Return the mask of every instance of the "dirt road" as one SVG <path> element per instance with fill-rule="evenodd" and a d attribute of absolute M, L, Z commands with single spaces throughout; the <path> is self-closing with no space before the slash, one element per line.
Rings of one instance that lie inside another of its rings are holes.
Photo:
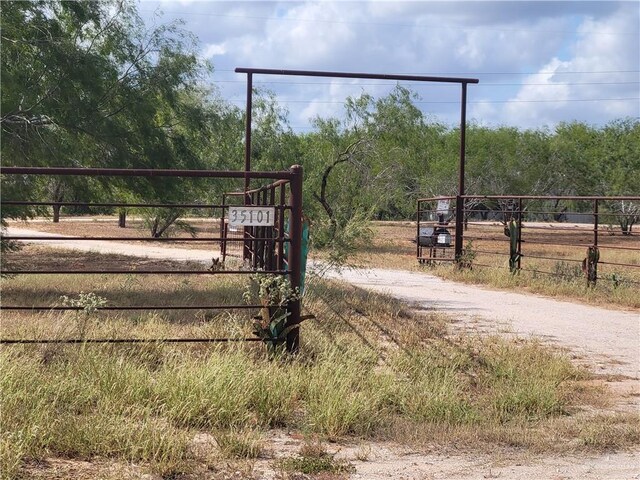
<path fill-rule="evenodd" d="M 502 291 L 446 281 L 429 274 L 385 269 L 345 269 L 340 272 L 330 271 L 325 273 L 328 277 L 345 281 L 360 287 L 386 293 L 409 302 L 419 308 L 437 310 L 451 315 L 460 327 L 475 331 L 538 337 L 559 346 L 567 348 L 596 368 L 596 372 L 611 375 L 622 375 L 636 379 L 640 378 L 640 314 L 594 307 L 533 295 Z M 156 259 L 187 260 L 210 264 L 212 256 L 220 256 L 218 251 L 155 247 L 147 244 L 134 244 L 106 241 L 82 240 L 47 240 L 44 244 L 48 246 L 152 258 Z M 7 234 L 36 236 L 44 238 L 53 236 L 53 234 L 12 227 Z"/>
<path fill-rule="evenodd" d="M 626 398 L 637 398 L 640 374 L 640 317 L 638 313 L 604 309 L 532 295 L 494 290 L 446 281 L 425 273 L 390 270 L 373 269 L 333 271 L 326 274 L 331 278 L 343 280 L 360 287 L 390 294 L 423 309 L 433 309 L 452 315 L 455 325 L 462 330 L 538 337 L 570 351 L 584 362 L 595 366 L 597 373 L 625 376 Z M 640 455 L 637 451 L 585 456 L 555 456 L 543 455 L 533 458 L 501 458 L 490 455 L 451 455 L 414 453 L 397 446 L 393 448 L 372 444 L 369 461 L 354 461 L 357 471 L 351 478 L 372 480 L 395 479 L 466 479 L 499 478 L 519 480 L 528 478 L 634 480 L 640 479 Z M 159 259 L 186 260 L 208 263 L 219 252 L 156 247 L 115 242 L 51 240 L 42 243 L 51 246 Z M 52 235 L 25 229 L 10 228 L 8 234 L 48 237 Z M 351 458 L 358 456 L 346 446 L 340 446 L 341 454 Z M 629 406 L 637 411 L 637 403 Z"/>
<path fill-rule="evenodd" d="M 594 307 L 571 302 L 557 300 L 537 295 L 503 291 L 446 281 L 432 275 L 405 271 L 372 269 L 368 270 L 355 269 L 329 273 L 330 277 L 340 279 L 360 287 L 386 293 L 411 303 L 420 308 L 440 311 L 448 314 L 458 321 L 460 328 L 469 328 L 475 331 L 509 333 L 521 336 L 535 336 L 559 346 L 566 347 L 596 368 L 596 373 L 627 376 L 636 379 L 640 378 L 640 314 Z"/>
<path fill-rule="evenodd" d="M 220 250 L 201 250 L 160 247 L 152 246 L 148 242 L 130 243 L 96 240 L 63 240 L 32 241 L 33 243 L 45 246 L 96 252 L 104 254 L 116 254 L 165 260 L 202 262 L 210 265 L 212 257 L 220 257 Z M 17 236 L 26 236 L 39 237 L 45 239 L 49 237 L 71 237 L 63 235 L 43 232 L 21 228 L 9 227 L 6 235 Z"/>

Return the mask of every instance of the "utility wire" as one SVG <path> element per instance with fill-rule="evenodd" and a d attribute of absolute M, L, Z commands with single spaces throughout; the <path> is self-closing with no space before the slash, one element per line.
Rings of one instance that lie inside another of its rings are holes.
<path fill-rule="evenodd" d="M 545 33 L 583 34 L 623 36 L 639 35 L 637 32 L 619 32 L 564 30 L 551 30 L 519 27 L 517 28 L 493 28 L 463 25 L 439 24 L 418 24 L 354 21 L 315 19 L 310 19 L 290 17 L 221 14 L 206 12 L 183 12 L 161 11 L 163 14 L 172 15 L 201 16 L 255 20 L 281 21 L 296 22 L 319 24 L 330 24 L 353 25 L 376 26 L 399 28 L 442 29 L 461 29 L 465 31 L 471 30 L 478 31 L 516 32 L 520 33 L 524 31 Z M 157 13 L 156 11 L 144 10 L 138 10 L 143 13 Z"/>
<path fill-rule="evenodd" d="M 393 72 L 397 74 L 410 75 L 454 75 L 458 76 L 463 75 L 473 76 L 490 75 L 522 75 L 555 74 L 559 75 L 572 74 L 603 74 L 626 73 L 634 73 L 639 74 L 640 70 L 604 70 L 602 71 L 548 71 L 526 72 L 472 72 L 468 71 L 462 72 Z M 235 72 L 235 69 L 221 69 L 215 68 L 213 72 Z"/>
<path fill-rule="evenodd" d="M 571 102 L 599 102 L 640 100 L 640 97 L 625 97 L 623 98 L 610 98 L 588 99 L 571 99 L 561 100 L 557 99 L 543 100 L 502 100 L 470 101 L 466 104 L 491 104 L 514 103 L 548 103 Z M 310 103 L 319 104 L 345 104 L 348 102 L 340 101 L 325 101 L 303 100 L 278 100 L 278 104 L 306 104 Z M 457 104 L 461 102 L 457 101 L 415 101 L 414 104 L 422 104 L 426 105 L 439 104 Z M 231 102 L 240 105 L 244 105 L 244 102 L 237 100 L 231 100 Z"/>
<path fill-rule="evenodd" d="M 626 82 L 579 82 L 555 83 L 481 83 L 473 88 L 491 86 L 570 86 L 593 85 L 639 85 L 640 81 L 628 81 Z M 297 82 L 275 81 L 254 81 L 253 84 L 286 85 L 310 85 L 345 86 L 359 87 L 364 86 L 389 86 L 393 83 L 370 83 L 324 82 Z M 436 86 L 451 87 L 451 85 L 426 83 L 422 82 L 397 82 L 402 85 L 414 87 L 418 86 L 423 87 L 431 87 Z M 245 80 L 214 80 L 214 83 L 221 83 L 246 84 Z"/>

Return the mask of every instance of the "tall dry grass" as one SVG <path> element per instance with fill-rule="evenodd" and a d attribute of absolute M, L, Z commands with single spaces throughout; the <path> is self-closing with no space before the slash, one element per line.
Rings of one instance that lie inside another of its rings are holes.
<path fill-rule="evenodd" d="M 579 383 L 587 376 L 566 358 L 533 341 L 515 342 L 498 338 L 453 337 L 447 333 L 446 318 L 433 314 L 419 316 L 394 299 L 331 282 L 311 280 L 303 303 L 317 318 L 303 324 L 301 353 L 294 358 L 269 356 L 261 344 L 176 345 L 150 342 L 138 345 L 5 345 L 0 352 L 1 435 L 0 454 L 2 478 L 19 478 L 29 461 L 54 456 L 91 460 L 98 457 L 145 465 L 152 472 L 167 477 L 185 473 L 197 478 L 206 460 L 194 446 L 194 436 L 204 431 L 217 438 L 221 456 L 246 458 L 260 454 L 260 433 L 277 426 L 330 439 L 348 436 L 402 440 L 413 432 L 431 432 L 430 441 L 472 443 L 477 449 L 509 444 L 527 432 L 527 445 L 543 445 L 550 435 L 542 426 L 575 411 Z M 59 295 L 90 291 L 107 299 L 108 304 L 239 302 L 245 280 L 229 276 L 212 278 L 110 277 L 95 275 L 52 279 L 44 277 L 3 280 L 3 302 L 14 304 L 57 302 Z M 117 337 L 154 338 L 181 336 L 250 336 L 249 312 L 219 313 L 197 312 L 95 313 L 87 320 L 86 337 Z M 79 335 L 78 314 L 50 312 L 41 314 L 4 312 L 1 333 L 3 338 L 70 338 Z M 573 429 L 573 438 L 584 438 L 584 448 L 599 448 L 610 430 L 594 428 L 588 431 Z M 630 432 L 623 444 L 633 443 L 639 425 L 627 422 Z"/>

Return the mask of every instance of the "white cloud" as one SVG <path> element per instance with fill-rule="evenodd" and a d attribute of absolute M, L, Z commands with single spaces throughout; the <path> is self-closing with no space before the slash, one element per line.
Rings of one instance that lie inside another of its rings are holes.
<path fill-rule="evenodd" d="M 638 79 L 639 50 L 638 46 L 639 12 L 636 2 L 443 2 L 371 1 L 352 2 L 333 1 L 279 2 L 197 2 L 184 6 L 163 2 L 162 9 L 171 12 L 168 19 L 183 18 L 187 28 L 197 34 L 203 43 L 202 55 L 213 60 L 215 71 L 213 79 L 219 81 L 222 93 L 240 104 L 244 102 L 244 76 L 233 74 L 236 66 L 294 69 L 450 75 L 480 78 L 480 84 L 469 88 L 469 117 L 485 123 L 536 127 L 576 119 L 597 123 L 622 115 L 639 116 L 636 102 L 575 102 L 587 98 L 638 97 L 638 84 L 621 84 Z M 359 94 L 362 88 L 373 94 L 383 94 L 393 87 L 394 82 L 352 82 L 316 79 L 322 85 L 297 85 L 301 78 L 257 76 L 254 81 L 277 81 L 282 83 L 267 85 L 290 111 L 292 125 L 302 125 L 315 115 L 340 116 L 346 96 Z M 431 85 L 413 85 L 414 89 L 430 104 L 421 104 L 425 111 L 450 124 L 458 124 L 460 89 Z M 637 71 L 597 75 L 562 74 L 567 71 L 603 71 Z M 574 85 L 595 82 L 619 82 L 615 85 Z M 520 72 L 541 72 L 526 77 Z M 505 102 L 511 103 L 473 103 L 480 101 Z M 496 85 L 522 83 L 542 85 Z M 533 103 L 550 98 L 553 102 Z M 144 2 L 141 8 L 152 9 Z"/>
<path fill-rule="evenodd" d="M 202 56 L 208 59 L 217 56 L 223 55 L 227 53 L 225 42 L 220 44 L 206 44 L 203 49 Z"/>
<path fill-rule="evenodd" d="M 629 9 L 625 6 L 614 14 L 599 20 L 589 18 L 580 23 L 578 36 L 571 48 L 571 58 L 563 62 L 555 58 L 540 68 L 540 74 L 528 77 L 524 82 L 537 85 L 524 85 L 512 100 L 519 103 L 508 103 L 504 109 L 504 115 L 509 123 L 534 127 L 566 121 L 579 120 L 591 123 L 605 123 L 616 118 L 628 116 L 640 117 L 640 104 L 638 100 L 612 101 L 616 98 L 637 98 L 640 93 L 639 77 L 640 57 L 637 37 L 621 34 L 609 34 L 603 32 L 631 32 L 638 29 L 639 20 L 637 7 Z M 584 101 L 598 98 L 600 101 Z M 541 100 L 550 101 L 537 103 Z"/>

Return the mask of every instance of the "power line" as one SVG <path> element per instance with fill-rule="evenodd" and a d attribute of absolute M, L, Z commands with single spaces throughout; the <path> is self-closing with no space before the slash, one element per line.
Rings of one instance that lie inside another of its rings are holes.
<path fill-rule="evenodd" d="M 466 104 L 492 104 L 515 103 L 548 103 L 571 102 L 597 102 L 620 101 L 640 100 L 640 97 L 626 97 L 622 98 L 610 98 L 588 99 L 572 99 L 560 100 L 556 99 L 544 100 L 502 100 L 470 101 Z M 348 102 L 340 101 L 325 101 L 303 100 L 279 100 L 278 104 L 345 104 Z M 459 101 L 415 101 L 414 104 L 422 104 L 426 105 L 441 104 L 459 104 Z M 231 102 L 240 105 L 244 105 L 244 102 L 239 100 L 231 100 Z"/>
<path fill-rule="evenodd" d="M 391 27 L 395 28 L 448 29 L 461 29 L 466 31 L 473 30 L 507 32 L 519 32 L 526 31 L 544 33 L 585 34 L 600 35 L 627 36 L 638 36 L 638 32 L 611 32 L 564 30 L 547 30 L 531 28 L 495 28 L 446 24 L 448 25 L 394 23 L 353 21 L 297 18 L 291 17 L 258 16 L 252 15 L 241 15 L 221 14 L 205 12 L 180 12 L 162 11 L 163 14 L 174 15 L 201 16 L 255 20 L 282 21 L 310 23 L 375 26 Z M 157 12 L 146 10 L 140 10 L 140 12 L 147 13 L 155 13 Z"/>
<path fill-rule="evenodd" d="M 458 76 L 462 76 L 466 75 L 471 76 L 494 75 L 545 75 L 554 74 L 558 75 L 573 74 L 607 74 L 630 73 L 640 74 L 640 70 L 607 70 L 605 71 L 548 71 L 526 72 L 471 72 L 467 71 L 463 72 L 394 72 L 395 74 L 410 75 L 437 75 Z M 215 68 L 213 72 L 235 72 L 235 69 L 219 69 Z"/>
<path fill-rule="evenodd" d="M 494 86 L 569 86 L 592 85 L 627 85 L 640 84 L 640 81 L 632 81 L 628 82 L 583 82 L 561 83 L 482 83 L 478 84 L 479 87 Z M 298 82 L 276 81 L 254 81 L 253 84 L 286 85 L 331 85 L 359 87 L 364 86 L 391 86 L 392 82 L 382 83 L 370 83 L 324 82 Z M 451 85 L 437 84 L 427 84 L 420 82 L 402 82 L 401 85 L 428 87 L 438 86 L 451 87 Z M 214 83 L 225 83 L 246 84 L 245 80 L 214 80 Z"/>

